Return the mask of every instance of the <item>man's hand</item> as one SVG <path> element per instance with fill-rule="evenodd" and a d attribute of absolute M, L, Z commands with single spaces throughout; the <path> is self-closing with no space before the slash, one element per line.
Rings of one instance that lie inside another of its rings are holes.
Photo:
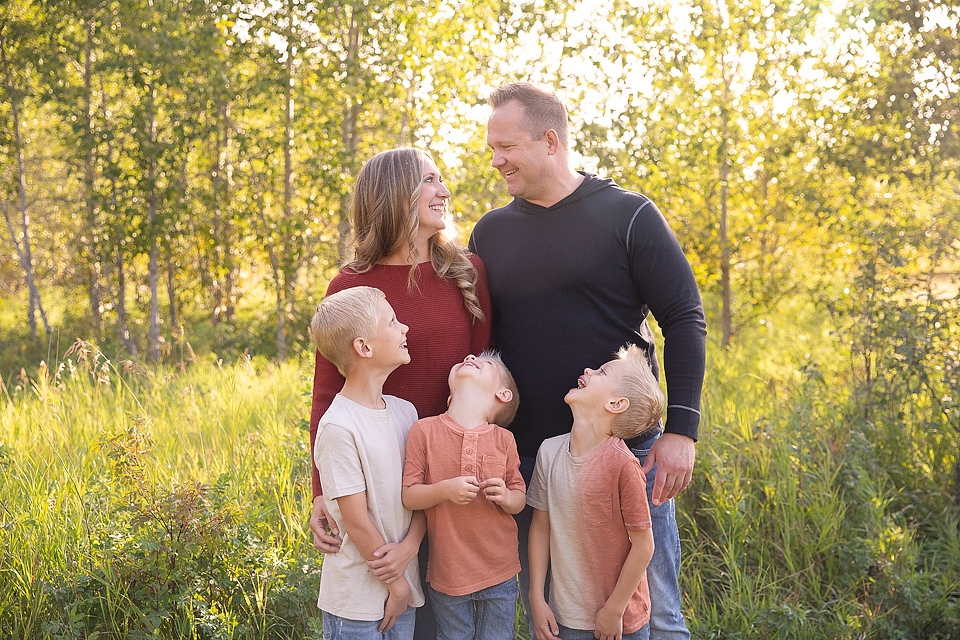
<path fill-rule="evenodd" d="M 693 439 L 679 434 L 663 433 L 651 448 L 643 466 L 643 472 L 648 473 L 656 464 L 657 468 L 652 497 L 653 505 L 659 505 L 672 498 L 684 490 L 691 480 L 695 457 L 695 443 Z"/>
<path fill-rule="evenodd" d="M 404 554 L 404 546 L 398 543 L 387 543 L 377 549 L 374 553 L 377 559 L 366 561 L 367 565 L 381 583 L 389 584 L 401 577 L 412 560 L 416 556 L 416 552 L 412 555 Z"/>
<path fill-rule="evenodd" d="M 410 604 L 410 590 L 406 579 L 402 578 L 389 585 L 389 594 L 385 604 L 384 617 L 381 624 L 378 628 L 379 633 L 385 633 L 390 630 L 398 617 L 405 612 Z"/>
<path fill-rule="evenodd" d="M 316 549 L 325 554 L 338 554 L 342 540 L 339 536 L 339 530 L 337 524 L 327 511 L 323 496 L 314 497 L 312 512 L 309 523 L 313 536 L 313 542 Z"/>

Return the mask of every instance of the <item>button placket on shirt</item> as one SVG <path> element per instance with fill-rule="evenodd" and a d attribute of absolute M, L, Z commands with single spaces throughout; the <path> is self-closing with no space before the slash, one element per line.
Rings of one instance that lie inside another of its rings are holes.
<path fill-rule="evenodd" d="M 463 440 L 461 448 L 460 469 L 462 476 L 475 476 L 479 479 L 479 470 L 477 461 L 478 457 L 477 453 L 478 449 L 478 438 L 479 434 L 467 432 L 463 434 Z"/>

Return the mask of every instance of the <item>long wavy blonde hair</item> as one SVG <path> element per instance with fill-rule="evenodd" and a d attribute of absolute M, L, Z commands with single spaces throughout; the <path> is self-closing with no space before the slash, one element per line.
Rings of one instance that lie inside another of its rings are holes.
<path fill-rule="evenodd" d="M 367 161 L 357 176 L 351 204 L 354 256 L 344 267 L 356 273 L 366 273 L 376 264 L 393 253 L 405 242 L 413 258 L 407 286 L 416 287 L 415 277 L 420 257 L 416 242 L 419 220 L 417 213 L 419 196 L 422 188 L 424 160 L 433 160 L 427 152 L 413 148 L 398 148 L 379 153 Z M 466 308 L 474 318 L 483 321 L 484 317 L 476 291 L 477 271 L 460 246 L 442 233 L 437 233 L 428 240 L 428 248 L 431 265 L 439 277 L 453 280 L 460 291 Z"/>

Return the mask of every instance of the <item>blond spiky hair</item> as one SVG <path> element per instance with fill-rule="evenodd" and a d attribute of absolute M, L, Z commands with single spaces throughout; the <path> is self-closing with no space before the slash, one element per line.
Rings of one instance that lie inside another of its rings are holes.
<path fill-rule="evenodd" d="M 366 286 L 359 286 L 343 290 L 325 297 L 318 306 L 309 329 L 310 338 L 322 355 L 335 365 L 342 375 L 346 376 L 353 363 L 353 341 L 359 337 L 372 338 L 377 332 L 377 314 L 380 303 L 386 299 L 381 290 Z"/>
<path fill-rule="evenodd" d="M 656 379 L 653 374 L 645 353 L 634 344 L 629 344 L 618 352 L 617 356 L 622 364 L 619 377 L 615 386 L 615 392 L 629 401 L 629 407 L 622 413 L 616 415 L 613 421 L 613 435 L 625 440 L 635 437 L 652 429 L 662 416 L 665 402 L 663 394 Z"/>

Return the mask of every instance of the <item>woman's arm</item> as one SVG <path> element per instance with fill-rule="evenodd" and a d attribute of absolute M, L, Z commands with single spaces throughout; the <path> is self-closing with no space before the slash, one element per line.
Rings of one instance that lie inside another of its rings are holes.
<path fill-rule="evenodd" d="M 315 548 L 325 554 L 338 553 L 341 542 L 337 525 L 327 512 L 322 495 L 322 488 L 314 454 L 319 421 L 332 402 L 336 394 L 342 387 L 344 379 L 334 365 L 317 352 L 315 356 L 315 370 L 310 425 L 310 452 L 313 498 L 312 513 L 309 521 Z"/>

